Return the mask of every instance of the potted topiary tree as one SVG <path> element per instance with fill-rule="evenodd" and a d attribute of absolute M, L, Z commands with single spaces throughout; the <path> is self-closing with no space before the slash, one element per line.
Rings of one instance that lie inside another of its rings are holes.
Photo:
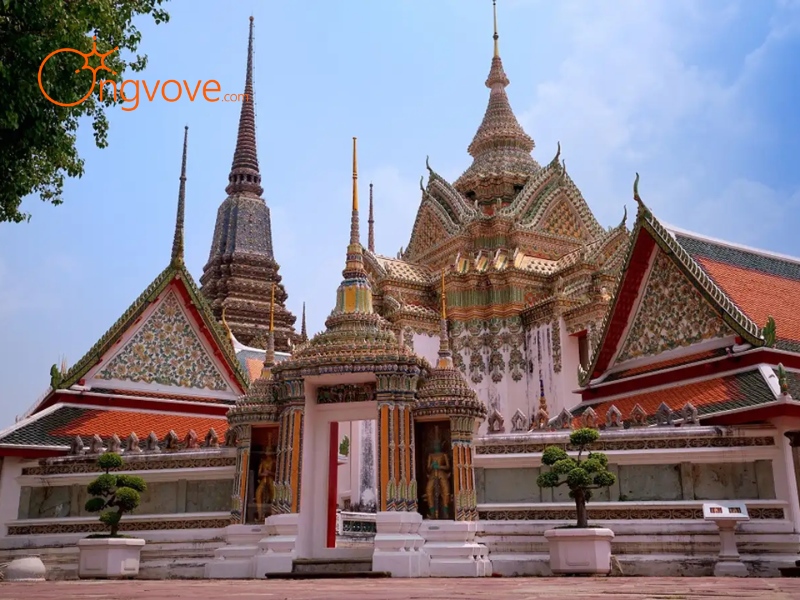
<path fill-rule="evenodd" d="M 543 488 L 553 488 L 567 484 L 576 507 L 577 525 L 548 530 L 543 533 L 549 544 L 551 570 L 557 574 L 608 574 L 611 569 L 611 544 L 614 534 L 609 528 L 589 527 L 586 503 L 591 499 L 593 490 L 613 485 L 617 477 L 608 470 L 608 458 L 604 453 L 590 452 L 583 458 L 589 447 L 599 439 L 599 432 L 588 427 L 574 431 L 570 436 L 570 445 L 577 450 L 577 457 L 572 457 L 563 448 L 556 446 L 547 447 L 542 454 L 542 464 L 551 468 L 546 472 L 541 472 L 536 483 Z"/>
<path fill-rule="evenodd" d="M 129 577 L 139 574 L 140 551 L 146 542 L 142 539 L 132 538 L 119 534 L 120 521 L 124 514 L 132 512 L 140 504 L 140 493 L 146 491 L 146 484 L 141 477 L 123 474 L 109 473 L 123 465 L 123 461 L 119 453 L 107 452 L 98 457 L 98 465 L 104 472 L 88 485 L 87 490 L 92 497 L 86 502 L 85 509 L 93 513 L 100 513 L 100 520 L 108 529 L 108 533 L 91 535 L 78 541 L 80 558 L 79 565 L 79 578 L 94 578 Z"/>

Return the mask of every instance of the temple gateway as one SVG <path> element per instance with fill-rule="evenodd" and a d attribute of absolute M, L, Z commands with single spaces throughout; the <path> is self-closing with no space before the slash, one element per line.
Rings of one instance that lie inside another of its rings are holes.
<path fill-rule="evenodd" d="M 385 571 L 396 577 L 550 575 L 545 530 L 574 521 L 575 505 L 563 488 L 539 489 L 543 448 L 566 443 L 573 428 L 596 428 L 616 482 L 597 493 L 588 506 L 590 522 L 614 530 L 613 555 L 625 575 L 711 575 L 720 551 L 720 531 L 703 516 L 707 503 L 740 501 L 749 515 L 736 534 L 741 560 L 750 574 L 775 575 L 800 552 L 799 460 L 800 396 L 800 260 L 664 227 L 634 184 L 635 216 L 608 228 L 600 225 L 562 162 L 560 145 L 542 164 L 533 158 L 534 141 L 521 127 L 511 108 L 495 23 L 487 110 L 468 150 L 472 162 L 455 182 L 446 181 L 426 159 L 428 175 L 408 245 L 392 257 L 376 251 L 373 190 L 370 184 L 367 244 L 362 246 L 356 142 L 353 138 L 353 196 L 340 202 L 351 207 L 351 226 L 341 282 L 323 332 L 308 339 L 304 310 L 299 334 L 281 280 L 257 155 L 254 103 L 243 102 L 226 196 L 220 205 L 208 262 L 197 286 L 183 259 L 188 132 L 184 136 L 174 239 L 167 266 L 78 363 L 52 367 L 48 389 L 16 423 L 0 432 L 0 562 L 37 552 L 54 578 L 75 576 L 78 540 L 104 527 L 83 508 L 100 452 L 115 451 L 124 457 L 123 471 L 143 476 L 149 486 L 138 511 L 123 520 L 122 531 L 146 539 L 140 572 L 147 577 L 250 578 L 324 568 L 336 561 L 362 571 Z M 244 93 L 253 99 L 253 21 L 251 17 Z"/>

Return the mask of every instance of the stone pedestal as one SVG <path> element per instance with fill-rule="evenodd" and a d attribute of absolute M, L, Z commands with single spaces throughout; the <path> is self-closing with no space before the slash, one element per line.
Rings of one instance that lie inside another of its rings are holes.
<path fill-rule="evenodd" d="M 719 529 L 721 547 L 719 557 L 714 569 L 714 575 L 718 577 L 748 577 L 748 570 L 745 564 L 741 560 L 738 551 L 735 536 L 735 530 L 737 523 L 734 521 L 715 521 Z"/>
<path fill-rule="evenodd" d="M 204 577 L 208 579 L 253 579 L 256 575 L 254 571 L 255 558 L 259 551 L 259 543 L 265 536 L 267 527 L 260 525 L 231 525 L 225 528 L 225 537 L 226 545 L 217 549 L 213 560 L 205 565 Z"/>
<path fill-rule="evenodd" d="M 422 516 L 415 512 L 378 512 L 376 516 L 376 535 L 374 539 L 374 548 L 372 570 L 392 573 L 392 577 L 425 577 L 430 576 L 429 559 L 422 549 L 425 540 L 418 534 L 422 523 Z"/>
<path fill-rule="evenodd" d="M 488 557 L 488 549 L 483 545 L 475 542 L 475 537 L 477 530 L 477 521 L 470 521 L 429 520 L 423 522 L 419 532 L 425 541 L 423 550 L 430 558 L 430 577 L 483 577 L 492 575 L 492 567 Z"/>
<path fill-rule="evenodd" d="M 79 570 L 78 574 L 80 578 L 123 578 L 136 576 L 139 572 L 141 551 L 146 540 L 134 538 L 85 538 L 78 541 L 79 555 Z"/>
<path fill-rule="evenodd" d="M 611 542 L 615 535 L 610 529 L 602 528 L 564 528 L 544 531 L 544 536 L 548 541 L 550 552 L 550 566 L 553 573 L 558 574 L 583 574 L 606 575 L 611 572 Z"/>
<path fill-rule="evenodd" d="M 300 515 L 296 513 L 272 515 L 266 519 L 267 536 L 258 543 L 259 551 L 255 559 L 255 569 L 254 576 L 259 579 L 271 574 L 291 573 L 293 568 L 293 562 L 296 557 L 296 545 Z"/>

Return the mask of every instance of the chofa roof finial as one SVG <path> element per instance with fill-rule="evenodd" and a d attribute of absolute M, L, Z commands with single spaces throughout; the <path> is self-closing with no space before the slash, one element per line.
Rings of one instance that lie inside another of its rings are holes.
<path fill-rule="evenodd" d="M 639 194 L 638 186 L 640 178 L 639 174 L 637 171 L 635 178 L 633 186 L 633 196 L 634 200 L 638 203 L 640 207 L 644 208 L 644 204 Z"/>

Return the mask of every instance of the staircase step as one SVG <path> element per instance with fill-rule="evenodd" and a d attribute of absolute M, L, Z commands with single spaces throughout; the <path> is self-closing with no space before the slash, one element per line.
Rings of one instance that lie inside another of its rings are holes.
<path fill-rule="evenodd" d="M 391 578 L 391 572 L 377 571 L 318 571 L 316 572 L 297 572 L 281 574 L 267 574 L 265 577 L 269 579 L 289 579 L 293 580 L 314 579 L 340 579 L 363 578 Z"/>
<path fill-rule="evenodd" d="M 306 573 L 338 573 L 371 572 L 372 563 L 371 559 L 296 559 L 293 564 L 293 568 L 292 572 L 297 574 Z"/>

